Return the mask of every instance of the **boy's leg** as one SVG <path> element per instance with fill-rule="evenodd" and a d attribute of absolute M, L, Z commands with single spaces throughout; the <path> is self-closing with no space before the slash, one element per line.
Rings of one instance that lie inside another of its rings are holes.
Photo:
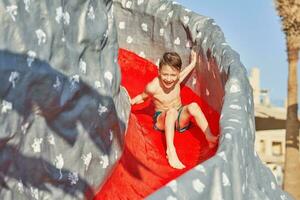
<path fill-rule="evenodd" d="M 163 131 L 165 130 L 165 120 L 166 112 L 162 112 L 157 118 L 155 123 L 155 127 L 160 130 Z"/>
<path fill-rule="evenodd" d="M 211 142 L 209 147 L 213 147 L 217 141 L 218 138 L 211 133 L 208 123 L 201 109 L 198 105 L 198 104 L 193 102 L 193 103 L 190 104 L 183 107 L 179 121 L 180 127 L 186 126 L 191 115 L 195 120 L 197 124 L 205 134 L 207 140 Z"/>
<path fill-rule="evenodd" d="M 185 168 L 185 167 L 181 161 L 179 160 L 174 144 L 174 129 L 178 114 L 177 110 L 175 109 L 171 109 L 166 112 L 165 123 L 165 135 L 166 139 L 167 151 L 166 151 L 169 164 L 174 168 L 180 169 Z"/>

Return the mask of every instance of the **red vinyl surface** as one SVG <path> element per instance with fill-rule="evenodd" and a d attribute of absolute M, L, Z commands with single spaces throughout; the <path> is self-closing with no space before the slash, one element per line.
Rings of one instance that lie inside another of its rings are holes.
<path fill-rule="evenodd" d="M 96 200 L 103 199 L 128 199 L 132 200 L 137 199 L 142 199 L 196 165 L 210 158 L 215 154 L 217 147 L 209 150 L 208 143 L 201 129 L 197 127 L 193 120 L 191 128 L 183 133 L 175 132 L 174 142 L 179 159 L 188 167 L 182 170 L 173 169 L 168 163 L 166 157 L 166 149 L 164 133 L 154 130 L 152 117 L 154 113 L 154 108 L 149 99 L 146 102 L 132 107 L 127 132 L 125 138 L 125 146 L 122 156 L 115 169 L 95 197 Z M 119 63 L 122 75 L 122 80 L 121 84 L 127 89 L 131 98 L 137 95 L 143 91 L 147 83 L 157 76 L 157 67 L 152 63 L 127 50 L 119 49 Z M 182 86 L 181 95 L 182 101 L 184 105 L 192 102 L 197 102 L 208 120 L 210 128 L 214 135 L 219 135 L 219 113 L 215 111 L 204 101 L 186 86 Z"/>

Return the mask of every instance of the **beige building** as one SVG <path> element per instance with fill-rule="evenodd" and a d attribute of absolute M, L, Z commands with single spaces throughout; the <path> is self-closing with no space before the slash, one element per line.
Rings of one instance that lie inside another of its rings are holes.
<path fill-rule="evenodd" d="M 255 107 L 255 115 L 256 131 L 255 148 L 261 160 L 270 168 L 274 175 L 279 185 L 283 184 L 284 173 L 285 153 L 285 147 L 286 143 L 285 136 L 285 131 L 286 109 L 282 107 L 276 107 L 272 106 L 269 96 L 269 91 L 265 89 L 261 89 L 260 84 L 260 72 L 258 68 L 252 68 L 249 79 L 251 85 L 253 89 L 253 96 Z"/>
<path fill-rule="evenodd" d="M 285 160 L 285 129 L 279 129 L 277 130 L 271 130 L 257 131 L 256 133 L 255 148 L 261 160 L 270 168 L 274 175 L 276 179 L 278 184 L 282 186 L 283 182 L 283 172 Z"/>

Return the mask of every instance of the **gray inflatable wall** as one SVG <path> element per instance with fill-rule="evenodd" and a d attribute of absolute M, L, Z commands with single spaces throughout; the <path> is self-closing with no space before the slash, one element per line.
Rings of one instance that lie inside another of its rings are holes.
<path fill-rule="evenodd" d="M 0 199 L 83 199 L 85 194 L 90 200 L 120 157 L 123 144 L 123 137 L 129 112 L 129 102 L 123 90 L 120 90 L 120 74 L 117 62 L 117 55 L 118 47 L 112 9 L 112 1 L 85 1 L 81 0 L 63 1 L 10 1 L 2 0 L 0 4 L 0 101 Z"/>
<path fill-rule="evenodd" d="M 252 92 L 245 71 L 237 53 L 226 43 L 222 32 L 212 19 L 194 13 L 171 1 L 145 0 L 88 1 L 79 0 L 67 1 L 12 1 L 1 0 L 0 5 L 0 103 L 0 199 L 74 199 L 91 198 L 107 177 L 121 154 L 130 105 L 124 90 L 120 86 L 120 74 L 117 62 L 117 54 L 118 46 L 131 50 L 155 63 L 165 50 L 176 50 L 184 59 L 184 63 L 188 63 L 188 56 L 191 47 L 195 48 L 201 56 L 202 63 L 186 83 L 196 93 L 207 100 L 215 110 L 221 112 L 221 132 L 220 145 L 215 156 L 179 177 L 148 197 L 148 199 L 292 199 L 279 188 L 271 172 L 261 162 L 254 149 L 255 128 L 253 110 Z M 208 83 L 205 89 L 194 80 L 203 80 Z M 204 77 L 217 77 L 212 80 Z"/>

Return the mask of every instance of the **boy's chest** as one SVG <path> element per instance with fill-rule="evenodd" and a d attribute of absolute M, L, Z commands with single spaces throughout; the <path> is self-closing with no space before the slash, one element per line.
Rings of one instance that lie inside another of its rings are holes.
<path fill-rule="evenodd" d="M 177 100 L 179 97 L 180 99 L 180 87 L 175 87 L 173 90 L 168 93 L 163 92 L 165 91 L 160 91 L 153 96 L 155 99 L 159 101 L 164 103 L 165 102 L 169 102 Z"/>

